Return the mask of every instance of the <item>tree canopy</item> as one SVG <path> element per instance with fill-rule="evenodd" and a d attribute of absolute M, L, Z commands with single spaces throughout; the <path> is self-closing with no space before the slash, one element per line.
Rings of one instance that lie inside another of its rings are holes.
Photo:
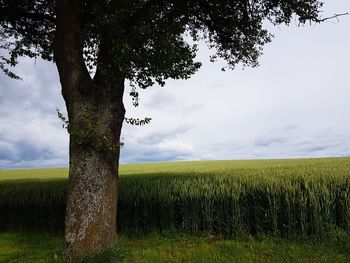
<path fill-rule="evenodd" d="M 290 0 L 286 1 L 276 0 L 224 0 L 220 1 L 200 0 L 106 0 L 88 1 L 82 1 L 81 24 L 72 26 L 80 27 L 83 33 L 82 46 L 86 65 L 91 71 L 97 66 L 98 70 L 109 71 L 111 75 L 117 72 L 141 88 L 145 88 L 156 83 L 163 85 L 165 80 L 169 78 L 189 78 L 200 66 L 200 62 L 195 61 L 198 40 L 205 40 L 207 45 L 215 51 L 211 61 L 221 58 L 226 59 L 228 68 L 232 68 L 239 63 L 249 66 L 256 66 L 264 44 L 270 42 L 272 36 L 264 27 L 267 21 L 276 24 L 288 24 L 295 19 L 302 24 L 308 21 L 318 21 L 322 3 L 316 0 Z M 0 48 L 7 51 L 1 54 L 0 68 L 8 75 L 15 77 L 6 65 L 15 66 L 20 56 L 25 56 L 53 61 L 53 43 L 56 24 L 55 0 L 0 0 Z M 109 57 L 102 62 L 99 58 L 103 56 Z"/>

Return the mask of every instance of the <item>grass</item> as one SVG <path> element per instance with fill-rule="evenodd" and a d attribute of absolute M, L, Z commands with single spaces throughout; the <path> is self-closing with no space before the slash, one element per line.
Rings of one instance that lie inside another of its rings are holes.
<path fill-rule="evenodd" d="M 10 233 L 6 232 L 4 233 L 0 233 L 0 263 L 31 262 L 44 262 L 48 259 L 54 259 L 54 254 L 60 255 L 61 253 L 60 249 L 62 244 L 62 237 L 49 236 L 48 234 L 37 234 L 33 233 L 29 234 L 21 233 Z"/>
<path fill-rule="evenodd" d="M 119 239 L 118 254 L 119 262 L 131 263 L 138 262 L 150 263 L 183 262 L 204 263 L 221 262 L 219 263 L 240 262 L 245 263 L 252 262 L 256 263 L 261 262 L 274 262 L 278 263 L 289 262 L 319 263 L 317 262 L 332 263 L 350 262 L 350 252 L 349 248 L 350 240 L 350 236 L 340 231 L 333 231 L 325 240 L 319 240 L 297 241 L 267 237 L 239 239 L 235 240 L 230 240 L 212 236 L 202 237 L 195 237 L 186 235 L 172 234 L 167 234 L 161 235 L 157 234 L 142 236 L 132 236 L 122 235 Z M 15 233 L 5 232 L 7 233 L 0 233 L 0 262 L 5 263 L 46 263 L 63 262 L 61 255 L 62 238 L 43 234 Z M 108 262 L 95 260 L 83 262 Z"/>

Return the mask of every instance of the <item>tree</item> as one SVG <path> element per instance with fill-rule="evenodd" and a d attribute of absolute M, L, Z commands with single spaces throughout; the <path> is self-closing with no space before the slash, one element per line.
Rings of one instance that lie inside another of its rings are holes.
<path fill-rule="evenodd" d="M 198 40 L 205 40 L 209 47 L 215 49 L 215 54 L 210 59 L 214 62 L 218 57 L 227 61 L 227 68 L 231 68 L 240 63 L 246 66 L 257 66 L 257 61 L 264 45 L 272 40 L 272 35 L 262 27 L 266 21 L 275 24 L 288 24 L 294 19 L 303 24 L 309 21 L 320 22 L 320 10 L 323 4 L 317 0 L 224 0 L 220 1 L 200 0 L 100 0 L 93 1 L 81 0 L 0 0 L 0 48 L 4 51 L 0 58 L 0 68 L 7 75 L 13 78 L 20 78 L 10 70 L 9 66 L 15 66 L 23 55 L 55 62 L 58 70 L 69 121 L 67 128 L 70 134 L 69 167 L 69 182 L 65 223 L 65 253 L 68 258 L 77 258 L 83 255 L 97 253 L 114 245 L 116 236 L 116 218 L 119 151 L 120 134 L 125 113 L 123 104 L 124 82 L 129 80 L 133 88 L 131 93 L 137 105 L 138 88 L 144 89 L 157 83 L 164 86 L 166 79 L 187 79 L 200 67 L 200 63 L 195 61 Z"/>

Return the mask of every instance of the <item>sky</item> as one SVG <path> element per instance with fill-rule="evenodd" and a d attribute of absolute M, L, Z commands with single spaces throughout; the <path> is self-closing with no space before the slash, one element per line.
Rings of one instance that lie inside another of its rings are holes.
<path fill-rule="evenodd" d="M 127 112 L 125 116 L 136 118 L 152 117 L 151 124 L 141 127 L 124 124 L 122 134 L 125 145 L 121 151 L 121 163 L 194 160 L 253 159 L 288 158 L 333 157 L 350 156 L 350 102 L 350 15 L 320 24 L 298 27 L 295 21 L 289 26 L 267 27 L 275 36 L 272 42 L 264 47 L 264 53 L 260 59 L 260 66 L 256 68 L 243 68 L 238 65 L 234 71 L 220 71 L 225 62 L 210 63 L 208 56 L 212 52 L 201 42 L 197 59 L 203 63 L 202 67 L 190 80 L 169 80 L 165 87 L 156 86 L 140 91 L 140 107 L 132 107 L 131 98 L 128 94 L 128 86 L 124 100 Z M 24 81 L 11 80 L 0 72 L 0 169 L 43 167 L 68 167 L 68 135 L 57 115 L 56 108 L 65 113 L 65 106 L 61 94 L 57 70 L 54 64 L 38 60 L 22 59 L 20 64 L 15 70 Z M 350 0 L 328 0 L 323 8 L 325 17 L 331 15 L 350 11 Z"/>

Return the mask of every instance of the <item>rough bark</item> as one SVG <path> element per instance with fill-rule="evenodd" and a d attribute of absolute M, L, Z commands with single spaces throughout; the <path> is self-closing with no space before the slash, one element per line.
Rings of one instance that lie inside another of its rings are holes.
<path fill-rule="evenodd" d="M 68 191 L 65 224 L 65 257 L 72 259 L 87 255 L 96 254 L 114 245 L 116 236 L 117 180 L 118 172 L 120 134 L 125 111 L 122 100 L 124 88 L 124 78 L 117 75 L 110 79 L 98 69 L 94 79 L 91 78 L 86 68 L 83 57 L 83 52 L 81 22 L 81 0 L 61 0 L 56 2 L 56 33 L 54 43 L 54 54 L 62 88 L 62 93 L 66 103 L 69 120 L 70 144 L 69 184 Z"/>
<path fill-rule="evenodd" d="M 69 258 L 74 258 L 90 254 L 95 254 L 113 246 L 115 242 L 116 230 L 117 188 L 117 180 L 119 153 L 118 145 L 124 112 L 123 108 L 119 107 L 117 103 L 107 101 L 103 104 L 99 104 L 94 101 L 82 100 L 75 100 L 73 110 L 70 110 L 70 124 L 72 127 L 70 138 L 70 160 L 69 183 L 66 212 L 65 227 L 66 256 Z M 88 136 L 81 138 L 80 132 L 85 132 L 88 131 Z"/>

